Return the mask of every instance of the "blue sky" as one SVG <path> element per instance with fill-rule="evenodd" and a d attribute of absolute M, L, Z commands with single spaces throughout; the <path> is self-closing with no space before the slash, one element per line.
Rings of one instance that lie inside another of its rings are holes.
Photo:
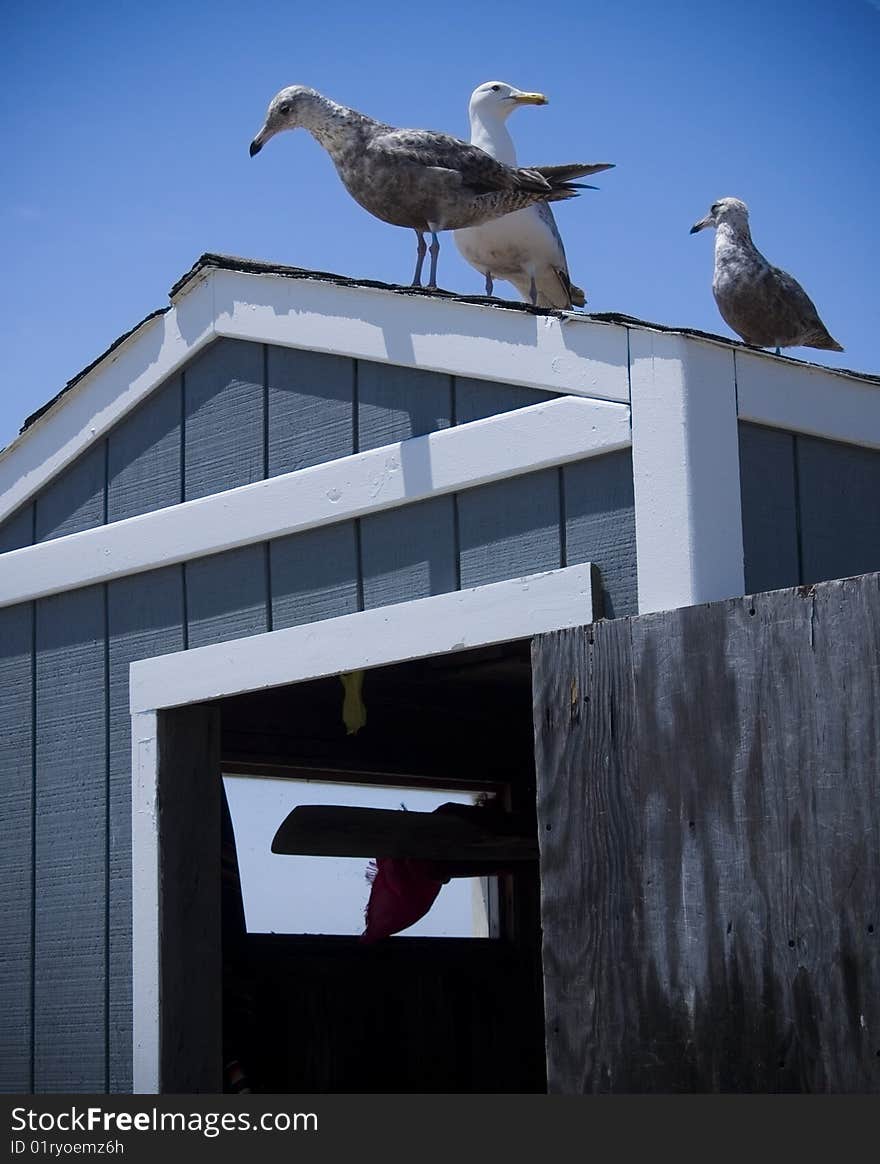
<path fill-rule="evenodd" d="M 326 155 L 304 132 L 282 135 L 252 161 L 246 150 L 272 95 L 283 85 L 300 81 L 387 122 L 467 134 L 466 104 L 473 86 L 492 78 L 549 94 L 549 106 L 516 111 L 510 124 L 523 164 L 606 159 L 618 167 L 596 179 L 601 189 L 557 208 L 573 278 L 588 291 L 588 308 L 729 334 L 711 299 L 711 232 L 689 237 L 688 228 L 719 195 L 739 195 L 751 205 L 754 240 L 772 261 L 790 270 L 805 286 L 846 354 L 814 353 L 826 364 L 880 372 L 880 247 L 877 228 L 880 5 L 869 0 L 753 0 L 590 3 L 551 6 L 511 0 L 502 5 L 449 0 L 446 6 L 343 1 L 317 6 L 248 0 L 59 3 L 5 0 L 0 28 L 4 175 L 0 195 L 4 268 L 0 324 L 4 374 L 0 396 L 0 446 L 9 442 L 26 416 L 147 312 L 167 302 L 167 289 L 201 252 L 212 250 L 396 282 L 409 281 L 414 257 L 413 234 L 373 220 L 345 194 Z M 479 294 L 482 279 L 460 259 L 448 235 L 440 253 L 440 284 L 452 290 Z"/>

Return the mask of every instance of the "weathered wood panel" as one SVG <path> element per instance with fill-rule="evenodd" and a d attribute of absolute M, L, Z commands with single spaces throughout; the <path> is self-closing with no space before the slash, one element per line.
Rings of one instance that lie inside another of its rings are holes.
<path fill-rule="evenodd" d="M 535 645 L 535 696 L 549 1086 L 560 1092 L 636 1091 L 871 1092 L 880 1090 L 880 954 L 875 913 L 880 894 L 880 674 L 880 576 L 865 577 L 651 615 L 540 638 Z"/>
<path fill-rule="evenodd" d="M 740 473 L 746 589 L 751 592 L 777 589 L 797 584 L 800 580 L 794 434 L 750 424 L 739 423 Z"/>
<path fill-rule="evenodd" d="M 463 377 L 454 377 L 453 383 L 455 424 L 461 424 L 544 402 L 557 397 L 556 393 Z"/>
<path fill-rule="evenodd" d="M 406 601 L 455 590 L 457 586 L 457 569 L 455 535 L 455 504 L 453 496 L 446 496 L 366 517 L 361 520 L 361 551 L 364 606 L 368 608 Z"/>
<path fill-rule="evenodd" d="M 33 544 L 34 524 L 34 511 L 32 503 L 21 508 L 5 522 L 0 524 L 0 554 Z"/>
<path fill-rule="evenodd" d="M 356 612 L 358 608 L 358 571 L 356 529 L 354 521 L 338 524 L 275 540 L 269 544 L 273 625 L 277 629 Z"/>
<path fill-rule="evenodd" d="M 188 500 L 264 479 L 264 435 L 263 349 L 261 345 L 225 339 L 213 344 L 188 365 L 184 374 L 185 421 L 184 425 L 185 499 Z"/>
<path fill-rule="evenodd" d="M 36 497 L 35 540 L 40 542 L 98 526 L 104 523 L 106 459 L 106 442 L 101 441 L 46 486 Z"/>
<path fill-rule="evenodd" d="M 131 857 L 131 722 L 129 708 L 129 668 L 132 661 L 184 649 L 183 579 L 181 566 L 176 566 L 116 581 L 108 585 L 109 677 L 109 841 L 108 898 L 109 1087 L 112 1092 L 130 1092 L 132 1085 L 132 980 L 131 935 L 132 882 Z"/>
<path fill-rule="evenodd" d="M 465 491 L 457 495 L 460 550 L 460 586 L 466 588 L 560 567 L 561 557 L 559 472 L 553 468 Z"/>
<path fill-rule="evenodd" d="M 352 454 L 354 450 L 354 419 L 353 410 L 355 371 L 355 361 L 344 357 L 272 346 L 267 348 L 268 394 L 268 476 L 290 472 Z"/>
<path fill-rule="evenodd" d="M 358 436 L 358 450 L 363 451 L 449 427 L 452 415 L 452 396 L 451 377 L 438 373 L 362 361 L 357 364 Z"/>
<path fill-rule="evenodd" d="M 269 629 L 267 548 L 265 544 L 257 544 L 185 563 L 188 647 L 197 647 L 224 640 L 262 633 Z"/>
<path fill-rule="evenodd" d="M 179 503 L 182 499 L 181 421 L 182 399 L 181 376 L 175 376 L 158 390 L 140 407 L 113 429 L 108 436 L 108 483 L 107 518 L 111 522 Z"/>
<path fill-rule="evenodd" d="M 35 877 L 36 911 L 34 965 L 34 1087 L 37 1092 L 103 1092 L 106 1088 L 107 764 L 106 741 L 105 598 L 103 587 L 93 587 L 41 600 L 36 605 L 36 696 Z"/>
<path fill-rule="evenodd" d="M 32 1091 L 31 1072 L 32 1036 L 31 1011 L 31 983 L 33 882 L 32 823 L 33 797 L 32 697 L 33 669 L 32 653 L 33 607 L 28 605 L 0 610 L 0 814 L 0 942 L 0 1092 L 25 1093 Z"/>
<path fill-rule="evenodd" d="M 162 1000 L 160 1044 L 160 1091 L 171 1095 L 222 1091 L 221 811 L 220 716 L 212 706 L 198 706 L 161 713 L 159 735 L 159 838 L 161 867 L 160 996 Z"/>
<path fill-rule="evenodd" d="M 858 574 L 880 569 L 880 452 L 873 450 L 801 436 L 797 438 L 797 454 L 803 574 L 801 581 L 812 582 Z"/>
<path fill-rule="evenodd" d="M 562 470 L 565 541 L 565 566 L 590 561 L 600 565 L 602 585 L 600 611 L 603 617 L 614 618 L 638 613 L 636 545 L 632 461 L 630 449 L 564 466 Z"/>

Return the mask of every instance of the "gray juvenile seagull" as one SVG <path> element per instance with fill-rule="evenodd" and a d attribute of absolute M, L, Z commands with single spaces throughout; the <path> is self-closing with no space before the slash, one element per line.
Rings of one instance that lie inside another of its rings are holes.
<path fill-rule="evenodd" d="M 845 350 L 828 332 L 809 296 L 792 276 L 769 263 L 753 244 L 748 223 L 749 215 L 747 205 L 737 198 L 725 197 L 712 204 L 709 214 L 691 227 L 692 234 L 711 226 L 716 228 L 714 260 L 713 292 L 720 314 L 728 325 L 748 344 L 761 347 L 789 347 L 799 346 L 838 351 Z"/>
<path fill-rule="evenodd" d="M 430 230 L 432 237 L 429 287 L 435 287 L 440 231 L 473 226 L 542 201 L 557 201 L 577 196 L 579 188 L 572 180 L 606 168 L 601 165 L 579 164 L 518 168 L 503 165 L 475 146 L 445 134 L 415 129 L 396 129 L 336 103 L 312 89 L 295 84 L 280 91 L 270 102 L 265 123 L 249 146 L 253 157 L 271 137 L 283 130 L 304 127 L 327 150 L 346 189 L 359 204 L 382 221 L 416 230 L 418 241 L 417 261 L 412 286 L 419 286 L 426 247 L 423 233 Z"/>
<path fill-rule="evenodd" d="M 468 263 L 485 276 L 486 295 L 493 295 L 494 278 L 501 278 L 513 284 L 523 299 L 539 306 L 563 309 L 586 304 L 583 290 L 571 283 L 563 243 L 551 208 L 545 201 L 484 224 L 456 231 L 454 237 L 457 248 Z M 470 142 L 508 166 L 517 166 L 515 146 L 505 123 L 514 110 L 524 105 L 545 105 L 548 99 L 540 93 L 522 91 L 504 82 L 490 81 L 477 86 L 469 99 Z M 613 167 L 610 163 L 595 166 L 595 172 Z"/>

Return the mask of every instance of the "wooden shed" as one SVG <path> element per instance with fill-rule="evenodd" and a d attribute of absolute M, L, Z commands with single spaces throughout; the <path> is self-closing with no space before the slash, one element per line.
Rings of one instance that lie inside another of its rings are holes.
<path fill-rule="evenodd" d="M 492 791 L 540 837 L 541 858 L 506 877 L 500 936 L 478 940 L 396 938 L 369 950 L 348 939 L 253 937 L 248 952 L 260 1002 L 254 1022 L 266 1091 L 860 1090 L 880 1087 L 880 1014 L 864 992 L 879 981 L 871 893 L 877 891 L 876 735 L 877 579 L 842 587 L 846 650 L 826 673 L 862 683 L 857 724 L 840 698 L 826 734 L 845 781 L 827 820 L 813 798 L 798 860 L 826 860 L 818 835 L 834 827 L 840 878 L 848 876 L 858 811 L 863 874 L 845 907 L 835 879 L 811 892 L 863 931 L 846 946 L 842 987 L 849 1034 L 833 1046 L 796 964 L 763 1028 L 750 1008 L 759 987 L 789 972 L 771 965 L 769 929 L 753 936 L 738 988 L 701 1009 L 693 995 L 710 971 L 695 962 L 689 902 L 729 935 L 761 913 L 743 882 L 743 844 L 726 842 L 738 879 L 693 861 L 678 837 L 714 827 L 713 788 L 735 839 L 759 801 L 721 792 L 737 764 L 712 733 L 737 738 L 748 702 L 743 674 L 810 589 L 743 603 L 743 596 L 880 570 L 880 384 L 876 378 L 820 368 L 712 337 L 614 316 L 585 316 L 393 287 L 207 254 L 171 289 L 171 305 L 135 326 L 29 421 L 0 458 L 0 790 L 3 808 L 0 883 L 0 1087 L 10 1092 L 180 1092 L 221 1090 L 224 965 L 220 857 L 221 771 Z M 339 674 L 368 671 L 369 730 L 347 737 L 338 720 Z M 808 785 L 778 794 L 776 827 L 750 854 L 754 865 L 791 841 L 792 798 L 812 796 Z M 687 738 L 708 766 L 682 790 L 659 758 L 679 755 Z M 646 836 L 654 836 L 667 881 L 662 903 L 651 897 Z M 735 623 L 742 652 L 736 682 L 720 682 Z M 656 698 L 652 732 L 619 716 Z M 630 737 L 654 742 L 638 765 L 619 750 Z M 764 719 L 784 733 L 787 707 L 776 702 Z M 695 889 L 702 876 L 726 885 L 721 899 Z M 767 780 L 792 766 L 790 753 L 774 768 L 750 762 Z M 643 632 L 651 657 L 620 656 Z M 713 627 L 710 653 L 701 648 L 696 618 Z M 810 956 L 841 961 L 841 949 L 825 942 Z M 767 911 L 788 882 L 761 887 Z"/>

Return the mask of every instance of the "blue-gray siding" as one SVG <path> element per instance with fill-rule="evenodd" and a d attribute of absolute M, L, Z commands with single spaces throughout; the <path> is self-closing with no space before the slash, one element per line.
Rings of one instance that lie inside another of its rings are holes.
<path fill-rule="evenodd" d="M 0 928 L 0 1088 L 7 1091 L 125 1091 L 131 1088 L 131 890 L 129 665 L 137 659 L 579 561 L 608 562 L 606 581 L 617 614 L 636 610 L 631 458 L 623 452 L 292 536 L 0 611 L 0 804 L 3 808 Z M 547 394 L 425 373 L 416 375 L 334 357 L 221 341 L 173 378 L 0 529 L 2 551 L 48 538 L 128 517 L 272 473 L 286 472 L 382 443 L 538 402 Z"/>
<path fill-rule="evenodd" d="M 880 570 L 880 452 L 872 450 L 741 422 L 739 429 L 746 591 L 757 592 Z"/>

